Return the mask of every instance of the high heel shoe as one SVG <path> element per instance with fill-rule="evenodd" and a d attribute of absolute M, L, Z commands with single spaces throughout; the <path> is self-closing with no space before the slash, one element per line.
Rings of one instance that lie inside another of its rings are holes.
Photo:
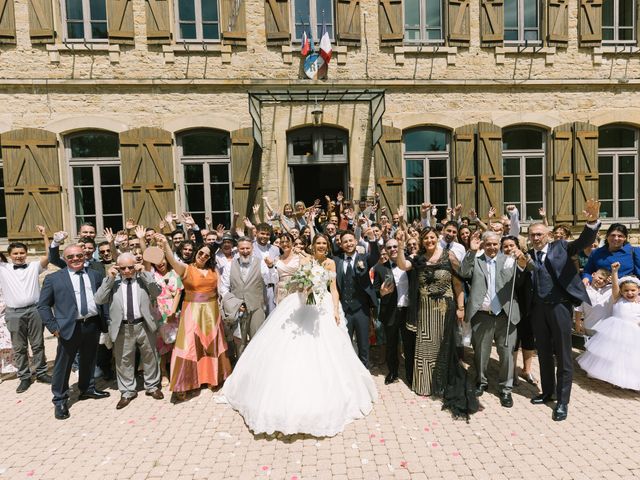
<path fill-rule="evenodd" d="M 536 384 L 537 384 L 537 380 L 533 374 L 531 373 L 523 373 L 523 377 L 528 383 L 533 385 Z"/>

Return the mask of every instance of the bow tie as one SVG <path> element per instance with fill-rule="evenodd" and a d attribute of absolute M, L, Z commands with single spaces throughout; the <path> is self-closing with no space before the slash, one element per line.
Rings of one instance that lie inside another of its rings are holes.
<path fill-rule="evenodd" d="M 251 262 L 239 262 L 241 267 L 249 268 L 248 267 L 250 266 Z"/>
<path fill-rule="evenodd" d="M 13 269 L 15 270 L 22 269 L 26 269 L 28 266 L 29 265 L 25 263 L 25 264 L 16 265 L 16 264 L 13 265 Z"/>

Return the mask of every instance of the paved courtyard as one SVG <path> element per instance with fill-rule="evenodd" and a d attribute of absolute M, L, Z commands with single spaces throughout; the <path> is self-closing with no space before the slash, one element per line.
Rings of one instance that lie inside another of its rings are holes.
<path fill-rule="evenodd" d="M 551 406 L 532 406 L 528 401 L 536 389 L 524 382 L 514 390 L 514 408 L 502 408 L 492 388 L 480 398 L 484 408 L 467 423 L 454 420 L 440 409 L 440 402 L 415 396 L 402 382 L 385 387 L 383 369 L 373 369 L 381 397 L 368 417 L 351 424 L 337 437 L 320 439 L 300 436 L 279 438 L 251 435 L 240 416 L 227 405 L 216 402 L 215 395 L 207 389 L 185 404 L 171 405 L 168 394 L 162 402 L 141 395 L 122 411 L 114 409 L 119 397 L 114 384 L 98 384 L 111 390 L 110 399 L 77 401 L 77 392 L 72 396 L 71 419 L 62 422 L 54 419 L 49 386 L 36 383 L 23 395 L 15 394 L 16 380 L 8 380 L 0 385 L 0 399 L 3 420 L 0 453 L 0 478 L 67 479 L 246 479 L 263 478 L 292 480 L 311 479 L 492 479 L 546 478 L 591 479 L 640 478 L 640 394 L 615 388 L 576 372 L 568 420 L 557 424 L 551 420 Z M 54 338 L 47 339 L 47 357 L 53 360 L 55 349 Z"/>

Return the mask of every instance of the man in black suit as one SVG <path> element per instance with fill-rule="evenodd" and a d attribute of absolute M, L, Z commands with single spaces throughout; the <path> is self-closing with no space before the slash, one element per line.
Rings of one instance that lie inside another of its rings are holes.
<path fill-rule="evenodd" d="M 38 311 L 46 328 L 58 339 L 58 345 L 53 374 L 52 387 L 55 419 L 65 419 L 69 417 L 67 402 L 69 395 L 69 376 L 76 353 L 80 350 L 79 379 L 80 399 L 98 399 L 108 397 L 109 393 L 95 389 L 94 373 L 96 358 L 96 352 L 100 331 L 106 332 L 108 315 L 105 306 L 97 306 L 93 297 L 102 280 L 99 274 L 93 270 L 84 268 L 85 255 L 80 245 L 69 245 L 63 252 L 67 267 L 45 277 L 38 304 Z"/>
<path fill-rule="evenodd" d="M 585 207 L 587 223 L 579 238 L 572 242 L 558 240 L 548 243 L 548 229 L 542 222 L 529 226 L 529 238 L 533 247 L 529 252 L 536 268 L 532 275 L 533 285 L 531 311 L 531 316 L 540 366 L 542 393 L 531 400 L 532 404 L 542 404 L 551 401 L 555 390 L 557 401 L 552 417 L 556 421 L 561 421 L 567 418 L 573 375 L 572 342 L 572 307 L 583 302 L 590 304 L 590 300 L 573 261 L 572 257 L 592 244 L 595 240 L 600 223 L 598 221 L 600 202 L 588 200 Z M 554 355 L 557 366 L 556 374 L 554 379 Z"/>
<path fill-rule="evenodd" d="M 399 243 L 394 237 L 386 242 L 385 247 L 389 260 L 384 263 L 378 263 L 374 268 L 374 288 L 380 299 L 380 305 L 379 318 L 385 327 L 386 341 L 386 358 L 388 373 L 385 379 L 385 384 L 394 383 L 398 378 L 398 345 L 401 336 L 404 351 L 406 380 L 408 385 L 412 384 L 415 343 L 415 334 L 406 328 L 406 324 L 409 302 L 409 282 L 408 273 L 397 266 Z M 403 236 L 400 243 L 404 249 Z"/>
<path fill-rule="evenodd" d="M 377 263 L 379 256 L 379 247 L 373 236 L 372 230 L 368 229 L 365 235 L 368 240 L 368 250 L 367 254 L 361 254 L 356 251 L 356 237 L 351 231 L 346 231 L 341 234 L 341 246 L 343 254 L 335 258 L 337 274 L 337 285 L 340 297 L 340 301 L 347 320 L 348 331 L 351 339 L 355 331 L 358 349 L 358 356 L 367 369 L 369 365 L 369 334 L 370 308 L 376 304 L 376 294 L 370 279 L 369 270 Z"/>

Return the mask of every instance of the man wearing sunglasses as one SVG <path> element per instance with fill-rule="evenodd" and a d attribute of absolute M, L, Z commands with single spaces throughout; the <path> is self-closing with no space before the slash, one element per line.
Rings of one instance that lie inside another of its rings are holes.
<path fill-rule="evenodd" d="M 96 304 L 94 296 L 103 278 L 96 271 L 84 268 L 85 256 L 82 246 L 74 244 L 65 248 L 63 255 L 67 267 L 45 277 L 37 308 L 44 325 L 58 340 L 57 352 L 53 371 L 52 388 L 55 418 L 62 420 L 69 418 L 68 400 L 69 396 L 69 378 L 76 352 L 80 352 L 78 385 L 80 392 L 79 400 L 106 398 L 110 393 L 96 389 L 94 375 L 96 355 L 100 332 L 106 330 L 108 314 L 105 308 Z"/>

